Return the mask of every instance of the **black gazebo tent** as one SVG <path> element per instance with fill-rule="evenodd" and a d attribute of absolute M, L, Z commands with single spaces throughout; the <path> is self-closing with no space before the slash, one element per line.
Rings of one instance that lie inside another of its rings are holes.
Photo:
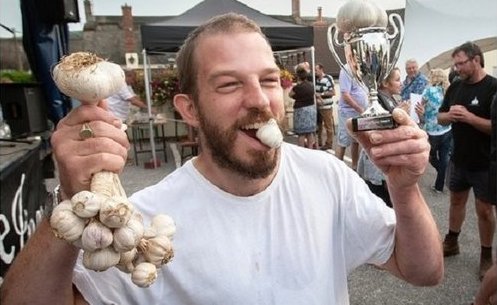
<path fill-rule="evenodd" d="M 313 45 L 313 28 L 283 21 L 266 15 L 235 0 L 205 0 L 178 16 L 164 22 L 144 25 L 141 26 L 141 36 L 144 49 L 150 54 L 157 52 L 176 52 L 190 32 L 204 22 L 214 16 L 226 13 L 233 12 L 245 15 L 256 22 L 267 36 L 274 51 L 294 49 L 310 47 Z"/>

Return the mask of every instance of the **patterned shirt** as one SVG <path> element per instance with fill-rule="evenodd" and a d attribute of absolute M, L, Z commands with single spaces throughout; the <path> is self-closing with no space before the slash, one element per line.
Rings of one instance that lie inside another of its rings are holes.
<path fill-rule="evenodd" d="M 316 93 L 333 92 L 334 92 L 334 82 L 332 76 L 325 74 L 321 79 L 317 78 L 316 77 L 315 88 Z M 324 104 L 319 106 L 320 109 L 331 109 L 333 102 L 332 98 L 331 97 L 327 98 L 323 98 Z"/>
<path fill-rule="evenodd" d="M 424 115 L 425 123 L 424 128 L 428 134 L 433 136 L 445 134 L 447 132 L 451 130 L 451 125 L 440 125 L 437 118 L 440 106 L 442 105 L 444 96 L 444 89 L 440 86 L 430 86 L 424 90 L 423 95 L 423 99 L 425 102 L 425 111 Z"/>
<path fill-rule="evenodd" d="M 423 74 L 419 73 L 418 73 L 411 82 L 407 76 L 405 80 L 404 80 L 401 93 L 402 99 L 403 100 L 410 100 L 410 94 L 412 93 L 421 95 L 428 84 L 428 80 Z"/>

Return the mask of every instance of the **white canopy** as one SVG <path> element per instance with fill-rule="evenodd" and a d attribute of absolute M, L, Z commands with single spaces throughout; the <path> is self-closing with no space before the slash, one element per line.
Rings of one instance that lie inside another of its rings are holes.
<path fill-rule="evenodd" d="M 405 36 L 404 43 L 396 66 L 403 67 L 406 60 L 413 58 L 417 60 L 420 66 L 424 66 L 428 69 L 436 67 L 445 68 L 449 67 L 451 62 L 450 55 L 455 47 L 467 41 L 473 41 L 481 47 L 483 52 L 497 49 L 497 0 L 489 0 L 457 1 L 451 0 L 406 0 L 405 21 Z"/>

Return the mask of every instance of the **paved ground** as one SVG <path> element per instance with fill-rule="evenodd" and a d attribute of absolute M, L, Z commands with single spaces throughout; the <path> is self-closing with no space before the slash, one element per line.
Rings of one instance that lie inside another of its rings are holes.
<path fill-rule="evenodd" d="M 376 304 L 381 305 L 417 304 L 436 305 L 468 305 L 479 285 L 477 274 L 479 259 L 479 245 L 473 200 L 471 196 L 467 216 L 460 238 L 461 246 L 461 255 L 445 259 L 445 277 L 443 283 L 436 287 L 423 288 L 411 286 L 378 269 L 368 266 L 360 267 L 350 275 L 349 285 L 351 304 L 355 305 L 364 304 L 372 305 Z M 168 149 L 168 163 L 161 163 L 161 167 L 154 169 L 145 169 L 142 163 L 149 160 L 152 156 L 145 154 L 140 156 L 139 166 L 127 165 L 121 177 L 125 190 L 130 194 L 146 186 L 157 182 L 171 172 L 176 166 L 174 159 L 173 149 Z M 429 166 L 420 183 L 423 192 L 431 208 L 439 227 L 441 236 L 447 231 L 448 207 L 448 194 L 436 194 L 429 190 L 435 179 L 435 171 Z M 163 156 L 160 152 L 157 156 L 163 160 Z M 294 138 L 290 137 L 286 139 L 293 142 Z"/>

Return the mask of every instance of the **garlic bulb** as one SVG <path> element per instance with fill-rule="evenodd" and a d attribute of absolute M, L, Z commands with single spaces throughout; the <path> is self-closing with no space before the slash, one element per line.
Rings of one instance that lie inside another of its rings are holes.
<path fill-rule="evenodd" d="M 113 245 L 114 249 L 120 253 L 128 251 L 136 247 L 143 236 L 144 232 L 144 228 L 142 218 L 138 212 L 134 212 L 132 216 L 129 220 L 123 227 L 115 229 L 113 234 L 114 238 Z"/>
<path fill-rule="evenodd" d="M 128 202 L 127 198 L 123 197 L 116 197 L 108 198 L 102 203 L 99 215 L 99 220 L 109 228 L 118 228 L 124 226 L 129 220 L 131 216 L 133 209 L 132 205 Z"/>
<path fill-rule="evenodd" d="M 123 272 L 127 273 L 131 273 L 134 269 L 135 268 L 134 263 L 135 258 L 137 257 L 137 252 L 138 254 L 137 248 L 133 248 L 132 250 L 126 252 L 120 253 L 120 259 L 116 267 Z"/>
<path fill-rule="evenodd" d="M 73 196 L 71 199 L 72 204 L 72 208 L 75 214 L 83 218 L 90 218 L 98 214 L 101 204 L 105 199 L 97 194 L 89 191 L 81 191 Z"/>
<path fill-rule="evenodd" d="M 84 251 L 83 256 L 83 265 L 88 269 L 96 271 L 103 271 L 118 264 L 120 258 L 120 254 L 110 247 L 105 248 L 97 250 L 93 252 L 88 251 Z"/>
<path fill-rule="evenodd" d="M 92 220 L 85 228 L 81 237 L 82 243 L 82 248 L 86 251 L 92 252 L 101 249 L 105 248 L 111 245 L 113 241 L 113 236 L 112 231 L 97 220 Z"/>
<path fill-rule="evenodd" d="M 160 235 L 150 239 L 142 239 L 138 247 L 147 261 L 157 266 L 168 263 L 174 255 L 172 244 L 168 237 L 164 235 Z"/>
<path fill-rule="evenodd" d="M 150 263 L 144 262 L 137 265 L 136 266 L 132 272 L 132 274 L 131 278 L 133 283 L 140 287 L 147 287 L 149 286 L 156 280 L 157 276 L 157 270 L 156 266 Z"/>
<path fill-rule="evenodd" d="M 53 231 L 56 237 L 63 239 L 69 242 L 73 242 L 79 239 L 81 236 L 85 227 L 86 221 L 75 214 L 72 210 L 72 205 L 70 200 L 65 200 L 57 205 L 54 209 L 50 218 L 50 224 Z"/>
<path fill-rule="evenodd" d="M 170 239 L 172 239 L 176 231 L 176 226 L 173 219 L 168 215 L 164 214 L 159 214 L 155 216 L 154 216 L 151 223 L 151 228 L 152 226 L 155 230 L 156 235 L 165 235 Z"/>
<path fill-rule="evenodd" d="M 96 103 L 108 97 L 126 85 L 124 72 L 119 65 L 106 61 L 98 57 L 94 54 L 86 52 L 76 52 L 62 58 L 60 62 L 54 67 L 52 74 L 57 87 L 65 94 L 69 96 L 84 102 Z"/>
<path fill-rule="evenodd" d="M 338 29 L 344 33 L 357 31 L 357 29 L 371 27 L 386 27 L 388 23 L 388 18 L 386 12 L 380 8 L 377 4 L 372 1 L 364 0 L 351 0 L 341 6 L 337 14 L 336 20 Z"/>
<path fill-rule="evenodd" d="M 264 144 L 272 148 L 276 148 L 280 147 L 283 140 L 283 136 L 281 131 L 275 119 L 270 119 L 266 124 L 259 128 L 256 134 L 257 138 Z"/>

